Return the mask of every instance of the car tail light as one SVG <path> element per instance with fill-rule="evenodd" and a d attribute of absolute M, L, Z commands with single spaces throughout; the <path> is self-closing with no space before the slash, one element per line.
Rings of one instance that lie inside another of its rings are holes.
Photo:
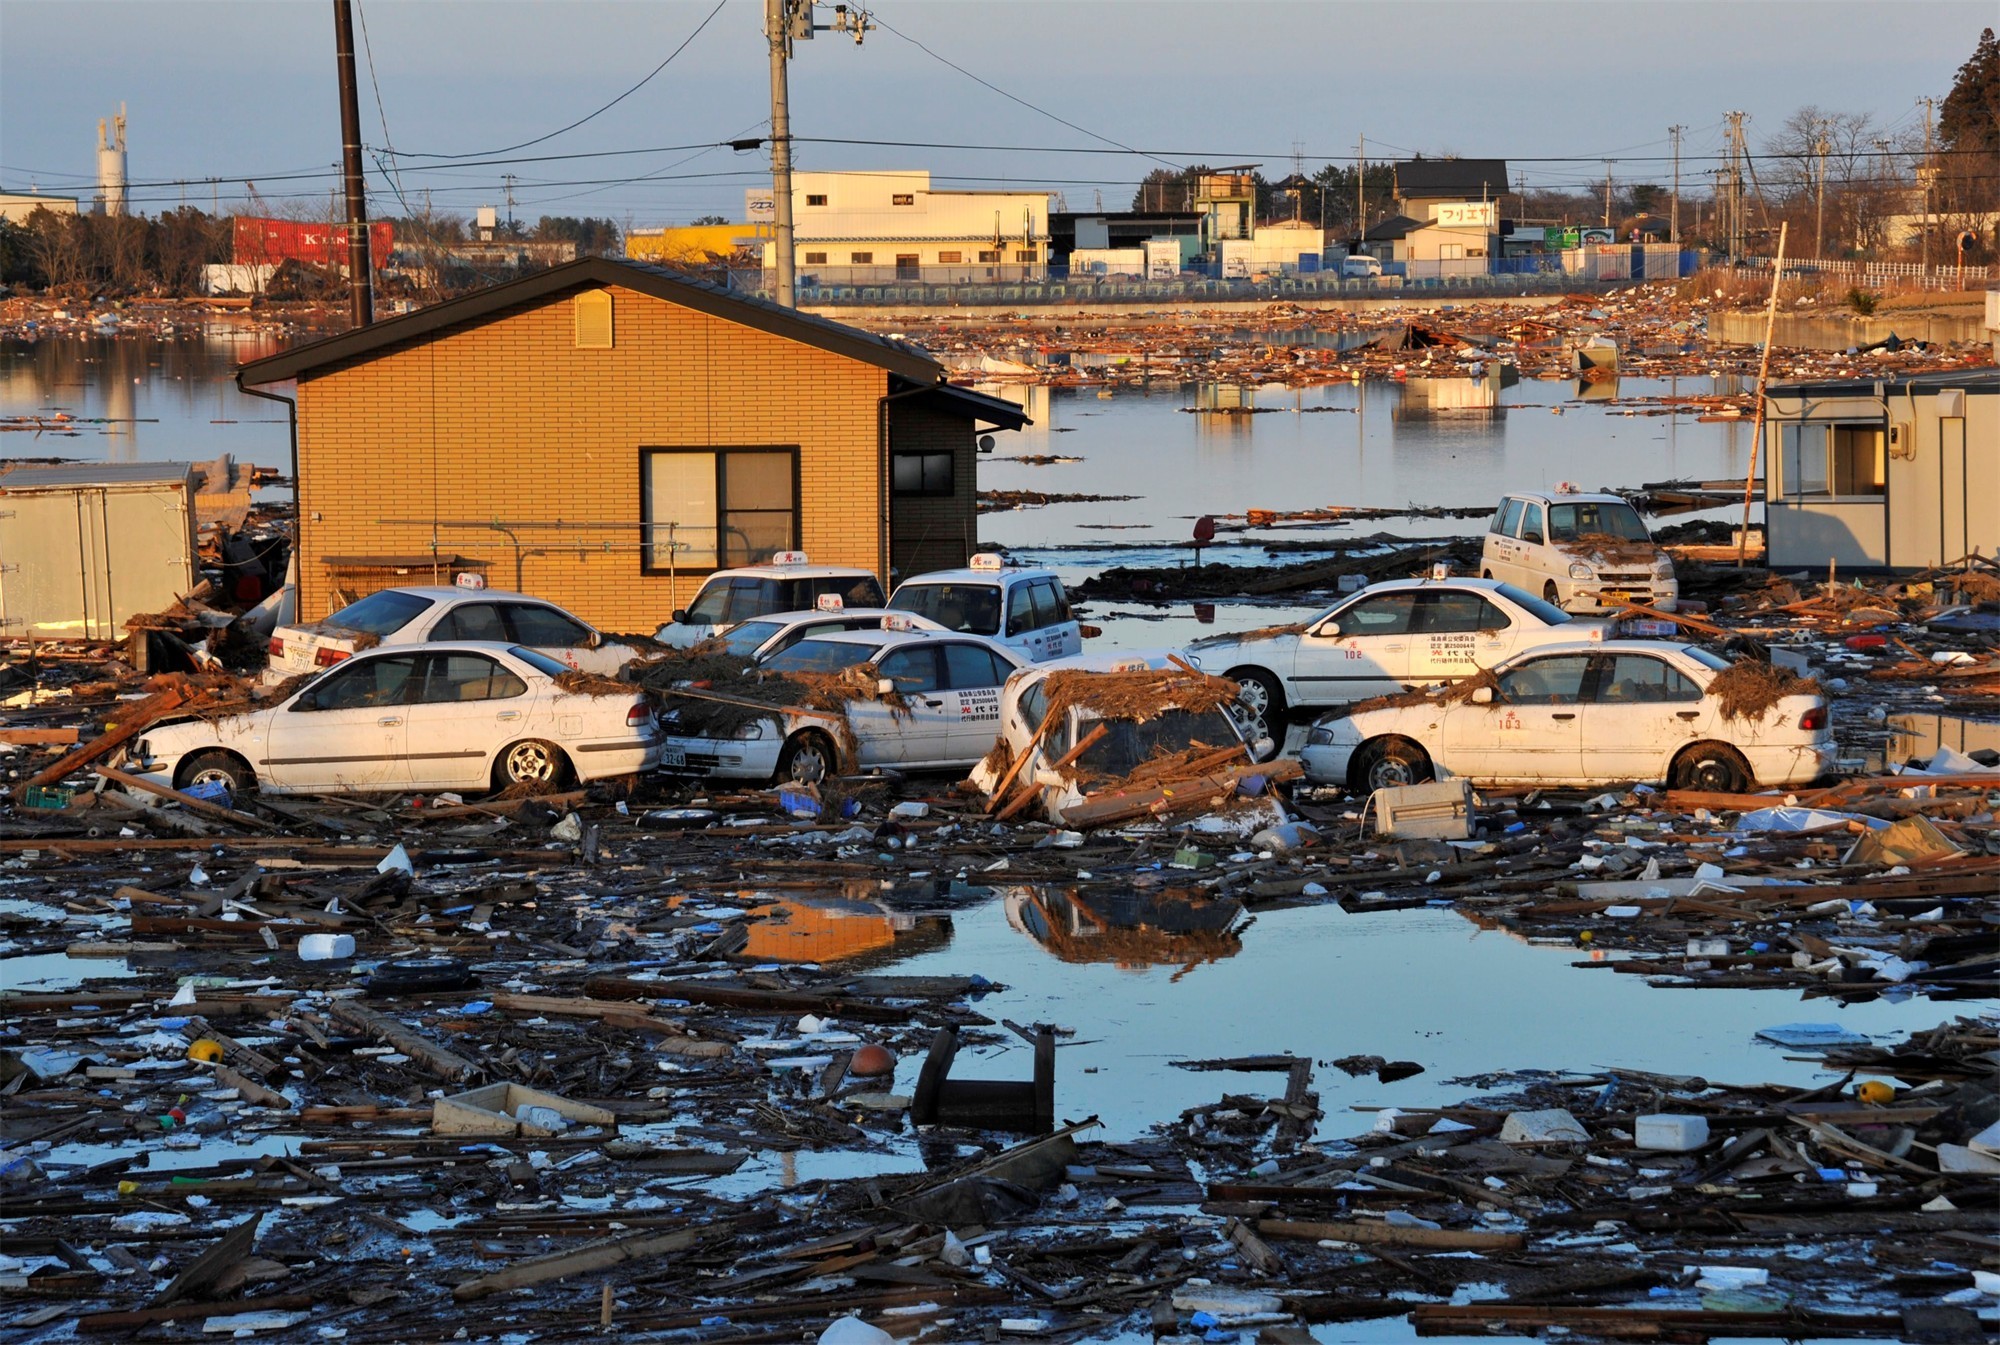
<path fill-rule="evenodd" d="M 269 657 L 275 659 L 282 658 L 285 653 L 285 641 L 280 637 L 273 636 L 269 641 L 268 650 Z"/>
<path fill-rule="evenodd" d="M 315 654 L 315 662 L 318 667 L 330 667 L 349 658 L 351 651 L 340 650 L 332 647 L 320 647 Z"/>
<path fill-rule="evenodd" d="M 1822 705 L 1809 710 L 1802 715 L 1798 727 L 1804 731 L 1819 731 L 1828 727 L 1829 717 L 1827 706 Z"/>
<path fill-rule="evenodd" d="M 628 727 L 642 727 L 650 724 L 653 719 L 652 709 L 648 703 L 642 702 L 634 705 L 628 712 L 627 721 Z"/>

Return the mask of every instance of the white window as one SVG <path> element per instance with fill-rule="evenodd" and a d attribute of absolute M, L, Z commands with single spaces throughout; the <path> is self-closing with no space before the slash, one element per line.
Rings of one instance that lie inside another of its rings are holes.
<path fill-rule="evenodd" d="M 736 567 L 768 561 L 775 553 L 797 547 L 796 449 L 756 447 L 721 449 L 642 449 L 642 510 L 645 569 L 652 573 Z"/>

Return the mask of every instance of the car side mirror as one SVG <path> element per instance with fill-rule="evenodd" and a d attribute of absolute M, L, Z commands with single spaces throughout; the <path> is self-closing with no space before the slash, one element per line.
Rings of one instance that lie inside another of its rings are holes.
<path fill-rule="evenodd" d="M 885 697 L 896 693 L 897 689 L 893 678 L 884 677 L 877 679 L 877 694 Z"/>
<path fill-rule="evenodd" d="M 1495 701 L 1494 689 L 1489 686 L 1482 686 L 1474 689 L 1470 698 L 1472 703 L 1484 705 L 1491 704 Z"/>
<path fill-rule="evenodd" d="M 591 649 L 597 649 L 603 645 L 605 637 L 601 632 L 592 632 L 585 641 L 584 647 Z"/>
<path fill-rule="evenodd" d="M 677 624 L 687 624 L 688 620 L 688 614 L 686 609 L 676 609 L 671 613 L 670 622 Z"/>

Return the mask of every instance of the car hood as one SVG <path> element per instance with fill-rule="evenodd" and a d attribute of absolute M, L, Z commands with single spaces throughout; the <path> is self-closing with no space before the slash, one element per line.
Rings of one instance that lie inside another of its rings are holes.
<path fill-rule="evenodd" d="M 1254 646 L 1269 647 L 1295 646 L 1308 627 L 1305 623 L 1292 623 L 1234 634 L 1220 634 L 1193 641 L 1187 647 L 1190 652 L 1199 653 L 1213 650 L 1242 649 Z"/>

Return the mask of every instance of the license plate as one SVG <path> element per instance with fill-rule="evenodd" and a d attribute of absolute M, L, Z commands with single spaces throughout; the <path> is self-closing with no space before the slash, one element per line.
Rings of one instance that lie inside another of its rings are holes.
<path fill-rule="evenodd" d="M 685 767 L 687 763 L 686 754 L 684 750 L 672 748 L 665 748 L 661 750 L 659 763 L 661 767 Z"/>
<path fill-rule="evenodd" d="M 1634 593 L 1630 590 L 1612 589 L 1602 590 L 1601 596 L 1604 600 L 1628 603 L 1635 601 Z"/>

